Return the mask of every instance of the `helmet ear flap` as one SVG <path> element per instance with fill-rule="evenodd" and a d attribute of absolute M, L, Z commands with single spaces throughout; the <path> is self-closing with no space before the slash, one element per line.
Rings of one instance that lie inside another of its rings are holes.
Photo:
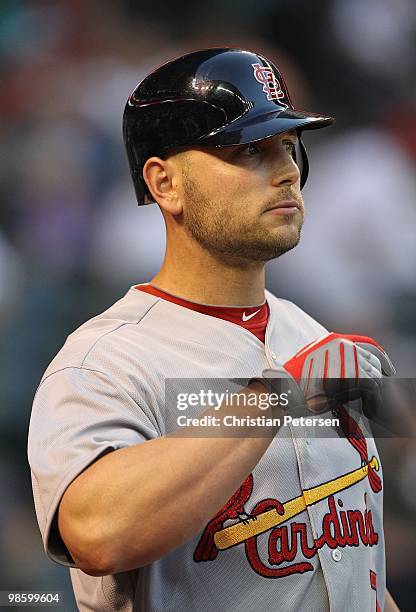
<path fill-rule="evenodd" d="M 308 158 L 305 146 L 302 140 L 300 131 L 298 131 L 298 137 L 296 145 L 295 154 L 295 161 L 298 166 L 300 174 L 300 189 L 303 189 L 307 179 L 309 172 L 309 165 Z"/>
<path fill-rule="evenodd" d="M 131 174 L 138 203 L 150 203 L 154 200 L 149 200 L 148 189 L 143 177 L 142 169 L 138 170 L 131 169 Z"/>

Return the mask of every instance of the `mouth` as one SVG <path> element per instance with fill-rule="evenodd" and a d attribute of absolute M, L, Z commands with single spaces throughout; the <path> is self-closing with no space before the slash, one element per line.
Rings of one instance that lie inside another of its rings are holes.
<path fill-rule="evenodd" d="M 270 207 L 264 211 L 265 213 L 280 214 L 293 214 L 300 210 L 300 204 L 295 200 L 285 200 L 277 203 Z"/>

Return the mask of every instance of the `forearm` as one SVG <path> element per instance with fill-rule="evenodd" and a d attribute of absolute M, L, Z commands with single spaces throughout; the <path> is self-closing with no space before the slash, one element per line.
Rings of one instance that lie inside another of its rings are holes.
<path fill-rule="evenodd" d="M 104 574 L 129 570 L 148 564 L 178 547 L 196 534 L 229 499 L 256 465 L 271 442 L 272 432 L 267 436 L 257 431 L 258 436 L 246 437 L 164 437 L 113 452 L 103 457 L 81 474 L 65 493 L 59 510 L 59 526 L 61 534 L 78 566 L 88 573 Z M 252 406 L 249 410 L 253 416 L 259 414 L 258 409 Z"/>

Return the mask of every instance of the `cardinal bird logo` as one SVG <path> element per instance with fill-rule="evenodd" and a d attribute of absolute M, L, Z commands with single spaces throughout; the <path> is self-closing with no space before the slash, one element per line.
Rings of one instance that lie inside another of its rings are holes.
<path fill-rule="evenodd" d="M 225 521 L 232 519 L 239 519 L 243 524 L 247 524 L 252 517 L 245 512 L 244 506 L 251 496 L 253 488 L 253 476 L 251 473 L 240 487 L 234 494 L 227 503 L 213 518 L 206 527 L 201 537 L 194 554 L 194 561 L 212 561 L 217 557 L 218 549 L 215 543 L 214 538 L 215 534 L 223 528 Z M 275 508 L 279 515 L 284 513 L 283 505 L 277 500 L 271 499 L 265 500 L 268 509 Z"/>
<path fill-rule="evenodd" d="M 238 518 L 242 521 L 249 517 L 244 511 L 244 506 L 250 497 L 253 489 L 253 477 L 251 473 L 240 487 L 229 500 L 212 519 L 206 527 L 194 553 L 194 561 L 212 561 L 217 557 L 218 549 L 214 542 L 214 536 L 216 532 L 223 528 L 225 521 Z"/>

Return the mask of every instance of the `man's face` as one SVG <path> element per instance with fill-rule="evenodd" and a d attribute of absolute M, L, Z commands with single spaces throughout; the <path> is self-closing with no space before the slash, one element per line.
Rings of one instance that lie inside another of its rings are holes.
<path fill-rule="evenodd" d="M 293 159 L 294 147 L 297 136 L 293 130 L 252 144 L 210 149 L 194 148 L 183 153 L 182 164 L 183 180 L 182 185 L 184 206 L 183 221 L 186 231 L 205 248 L 220 258 L 237 258 L 246 261 L 267 261 L 283 254 L 298 244 L 304 216 L 304 207 L 300 189 L 299 170 Z M 275 208 L 284 203 L 285 208 Z"/>

